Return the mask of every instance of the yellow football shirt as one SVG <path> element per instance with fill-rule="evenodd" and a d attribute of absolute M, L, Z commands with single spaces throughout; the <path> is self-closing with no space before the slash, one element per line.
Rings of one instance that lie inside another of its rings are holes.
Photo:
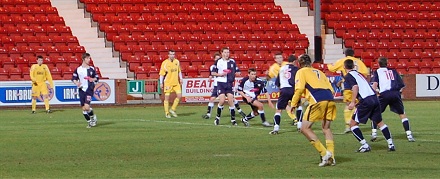
<path fill-rule="evenodd" d="M 366 77 L 368 76 L 369 72 L 368 68 L 366 66 L 363 62 L 363 61 L 355 57 L 349 56 L 337 60 L 332 66 L 332 64 L 328 64 L 328 67 L 329 71 L 333 72 L 340 71 L 342 74 L 344 78 L 347 73 L 347 72 L 344 68 L 344 64 L 345 60 L 350 59 L 354 61 L 355 68 L 354 69 L 358 71 L 358 72 L 362 74 Z"/>
<path fill-rule="evenodd" d="M 164 76 L 164 84 L 165 86 L 169 86 L 180 85 L 179 80 L 179 73 L 181 72 L 180 63 L 177 59 L 175 59 L 172 61 L 168 59 L 167 59 L 162 62 L 160 70 L 159 75 Z"/>
<path fill-rule="evenodd" d="M 54 86 L 51 74 L 49 68 L 48 69 L 47 65 L 43 64 L 41 65 L 35 64 L 31 66 L 30 73 L 30 77 L 32 81 L 37 83 L 38 84 L 44 83 L 48 80 L 52 88 Z"/>
<path fill-rule="evenodd" d="M 281 65 L 280 65 L 277 63 L 272 64 L 269 68 L 269 71 L 268 76 L 271 78 L 277 77 L 279 72 L 280 68 L 288 63 L 288 62 L 283 61 Z"/>
<path fill-rule="evenodd" d="M 326 100 L 334 100 L 334 95 L 333 97 L 334 92 L 330 82 L 325 74 L 321 71 L 317 69 L 310 67 L 304 67 L 297 71 L 295 78 L 295 92 L 291 102 L 292 107 L 296 107 L 302 95 L 307 99 L 310 105 L 312 105 L 318 102 Z"/>

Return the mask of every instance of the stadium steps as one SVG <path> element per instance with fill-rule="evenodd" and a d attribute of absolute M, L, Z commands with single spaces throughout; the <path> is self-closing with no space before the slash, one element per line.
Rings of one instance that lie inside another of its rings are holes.
<path fill-rule="evenodd" d="M 82 9 L 78 9 L 77 0 L 55 0 L 57 1 L 52 1 L 52 5 L 57 8 L 60 15 L 65 19 L 66 25 L 71 27 L 72 32 L 78 39 L 81 45 L 85 47 L 87 52 L 91 54 L 93 60 L 95 65 L 100 68 L 102 76 L 107 77 L 111 79 L 123 79 L 127 78 L 126 68 L 120 68 L 119 58 L 112 58 L 112 48 L 105 48 L 104 39 L 102 38 L 98 38 L 97 27 L 91 27 L 91 22 L 89 18 L 84 18 L 84 12 Z"/>
<path fill-rule="evenodd" d="M 299 28 L 301 33 L 306 34 L 308 38 L 310 44 L 308 50 L 309 54 L 313 54 L 314 52 L 314 29 L 313 16 L 308 16 L 308 8 L 306 7 L 300 7 L 300 2 L 298 1 L 286 0 L 274 0 L 275 4 L 281 6 L 284 14 L 288 14 L 290 17 L 293 24 L 297 24 Z"/>
<path fill-rule="evenodd" d="M 314 56 L 314 16 L 309 16 L 309 11 L 308 7 L 301 7 L 300 0 L 296 1 L 286 0 L 274 0 L 275 4 L 282 6 L 283 13 L 288 14 L 291 18 L 293 24 L 297 24 L 301 32 L 302 33 L 306 34 L 309 40 L 310 45 L 308 49 L 308 53 L 312 56 Z M 337 44 L 336 45 L 332 34 L 322 34 L 326 36 L 323 39 L 324 46 L 323 57 L 325 63 L 332 63 L 338 59 L 344 57 L 342 46 L 343 45 Z"/>

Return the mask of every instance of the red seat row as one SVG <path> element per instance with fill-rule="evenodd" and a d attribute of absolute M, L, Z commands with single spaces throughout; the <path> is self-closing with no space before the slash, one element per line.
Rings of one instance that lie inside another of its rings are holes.
<path fill-rule="evenodd" d="M 357 12 L 369 13 L 382 12 L 387 12 L 391 13 L 400 12 L 427 12 L 436 11 L 440 10 L 440 2 L 433 2 L 435 3 L 427 2 L 418 3 L 406 2 L 382 2 L 376 3 L 367 1 L 363 3 L 336 3 L 326 4 L 322 6 L 322 12 L 336 11 L 341 13 L 350 12 L 348 13 Z"/>
<path fill-rule="evenodd" d="M 15 46 L 11 46 L 7 48 L 3 47 L 0 47 L 0 58 L 9 57 L 13 57 L 13 58 L 22 56 L 23 57 L 42 55 L 44 56 L 49 55 L 54 55 L 65 56 L 70 55 L 75 56 L 76 54 L 80 54 L 85 53 L 85 48 L 82 46 L 76 45 L 72 45 L 70 46 L 21 46 L 19 47 Z"/>
<path fill-rule="evenodd" d="M 1 15 L 14 14 L 23 15 L 32 14 L 30 15 L 37 14 L 58 14 L 57 8 L 56 7 L 48 6 L 42 6 L 44 7 L 36 6 L 20 6 L 16 7 L 0 7 L 0 13 Z"/>
<path fill-rule="evenodd" d="M 220 5 L 213 4 L 201 5 L 193 5 L 171 6 L 146 6 L 143 4 L 136 4 L 132 6 L 131 4 L 111 4 L 110 6 L 102 5 L 95 5 L 91 4 L 86 7 L 86 10 L 90 12 L 94 15 L 116 14 L 120 15 L 137 14 L 141 14 L 148 15 L 146 14 L 161 15 L 194 15 L 198 14 L 205 15 L 226 15 L 256 13 L 282 13 L 281 7 L 273 4 L 269 5 L 230 5 L 226 4 Z"/>
<path fill-rule="evenodd" d="M 38 6 L 51 6 L 51 4 L 50 0 L 0 0 L 0 6 L 5 7 L 21 7 Z"/>
<path fill-rule="evenodd" d="M 20 68 L 0 68 L 0 81 L 15 81 L 26 80 L 30 80 L 30 68 L 28 67 L 24 67 Z M 72 79 L 72 75 L 76 67 L 69 67 L 67 66 L 62 68 L 54 67 L 50 68 L 51 75 L 53 79 L 54 80 Z M 101 76 L 100 72 L 98 73 L 99 70 L 97 70 L 98 75 Z"/>
<path fill-rule="evenodd" d="M 0 35 L 6 35 L 10 36 L 14 35 L 31 36 L 71 36 L 72 34 L 70 27 L 60 24 L 45 24 L 41 25 L 29 24 L 31 25 L 23 24 L 15 24 L 15 27 L 14 25 L 0 26 Z"/>
<path fill-rule="evenodd" d="M 9 36 L 11 37 L 5 36 L 0 36 L 0 44 L 5 47 L 14 46 L 58 46 L 58 45 L 62 46 L 66 46 L 79 45 L 79 41 L 78 41 L 77 37 L 73 36 Z"/>
<path fill-rule="evenodd" d="M 87 4 L 85 5 L 92 4 L 102 5 L 109 4 L 130 4 L 137 5 L 135 4 L 150 5 L 148 6 L 154 5 L 173 6 L 194 5 L 202 5 L 215 4 L 219 5 L 223 4 L 240 5 L 269 5 L 274 4 L 274 0 L 170 0 L 166 1 L 158 0 L 80 0 L 80 2 Z"/>
<path fill-rule="evenodd" d="M 260 34 L 264 33 L 273 35 L 278 34 L 288 36 L 291 34 L 295 36 L 305 36 L 304 34 L 300 34 L 297 24 L 284 24 L 276 25 L 266 24 L 262 25 L 256 24 L 243 24 L 239 25 L 235 24 L 222 24 L 224 25 L 216 24 L 190 25 L 147 25 L 143 24 L 133 25 L 113 24 L 115 25 L 105 27 L 104 31 L 108 40 L 112 41 L 113 37 L 117 35 L 130 35 L 134 36 L 139 35 L 144 35 L 148 36 L 155 35 L 161 36 L 165 35 L 174 36 L 200 36 L 205 34 L 209 35 L 214 34 L 233 34 L 237 36 L 241 34 L 243 35 L 252 34 Z"/>
<path fill-rule="evenodd" d="M 49 56 L 43 56 L 45 57 L 44 62 L 46 64 L 50 67 L 59 67 L 70 66 L 74 67 L 79 66 L 82 62 L 81 57 L 77 56 L 64 56 L 53 55 Z M 11 68 L 15 67 L 19 68 L 24 67 L 30 67 L 31 65 L 36 63 L 36 57 L 34 56 L 31 56 L 27 57 L 4 57 L 0 58 L 0 67 L 7 68 Z"/>
<path fill-rule="evenodd" d="M 190 34 L 186 35 L 178 35 L 180 34 L 168 35 L 164 34 L 160 35 L 125 35 L 115 36 L 110 40 L 114 42 L 115 50 L 119 50 L 120 45 L 185 45 L 191 44 L 192 45 L 203 44 L 201 45 L 216 44 L 228 44 L 265 43 L 300 43 L 308 46 L 308 40 L 306 34 L 271 34 L 258 33 L 254 34 L 210 34 L 212 35 L 204 34 L 199 36 Z"/>
<path fill-rule="evenodd" d="M 178 25 L 176 24 L 187 25 L 217 24 L 271 24 L 275 26 L 282 24 L 291 24 L 291 20 L 289 16 L 285 14 L 278 13 L 276 14 L 254 14 L 232 15 L 185 15 L 181 16 L 177 15 L 152 15 L 130 16 L 120 16 L 105 14 L 107 15 L 99 15 L 93 16 L 93 20 L 100 24 L 100 30 L 103 31 L 106 26 L 117 24 L 131 25 L 144 24 L 149 24 L 147 25 L 156 24 L 165 25 L 169 24 Z"/>
<path fill-rule="evenodd" d="M 351 22 L 362 21 L 376 21 L 374 22 L 380 21 L 384 22 L 393 21 L 397 22 L 398 21 L 416 20 L 423 19 L 426 21 L 428 20 L 433 21 L 437 20 L 440 16 L 440 8 L 438 11 L 430 12 L 423 12 L 417 13 L 411 12 L 407 13 L 395 12 L 386 12 L 388 13 L 382 12 L 373 13 L 371 12 L 366 13 L 358 12 L 351 12 L 350 14 L 346 13 L 333 13 L 327 14 L 326 13 L 325 18 L 329 23 L 335 21 L 347 21 Z"/>
<path fill-rule="evenodd" d="M 0 25 L 5 26 L 9 25 L 22 24 L 29 24 L 27 25 L 34 24 L 40 24 L 38 25 L 48 24 L 52 25 L 57 24 L 65 25 L 65 23 L 64 19 L 56 14 L 50 14 L 39 16 L 28 15 L 26 16 L 13 15 L 11 14 L 10 16 L 0 15 Z"/>

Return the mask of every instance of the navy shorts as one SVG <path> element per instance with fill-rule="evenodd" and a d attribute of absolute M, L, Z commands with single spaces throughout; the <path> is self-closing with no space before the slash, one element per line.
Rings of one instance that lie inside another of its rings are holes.
<path fill-rule="evenodd" d="M 217 95 L 225 94 L 225 95 L 229 93 L 230 94 L 234 94 L 232 88 L 233 90 L 233 85 L 232 83 L 218 82 L 217 83 Z"/>
<path fill-rule="evenodd" d="M 293 87 L 291 88 L 284 88 L 280 89 L 280 95 L 277 102 L 276 108 L 279 110 L 285 110 L 289 102 L 292 98 L 294 94 L 294 90 Z"/>
<path fill-rule="evenodd" d="M 253 103 L 253 102 L 257 100 L 257 98 L 252 98 L 252 101 L 247 101 L 247 99 L 245 98 L 243 98 L 243 101 L 249 105 L 250 105 L 250 106 L 253 112 L 254 110 L 255 112 L 258 111 L 258 107 L 257 107 L 251 104 Z"/>
<path fill-rule="evenodd" d="M 212 92 L 211 97 L 218 97 L 218 93 L 217 86 L 214 86 Z"/>
<path fill-rule="evenodd" d="M 381 112 L 383 113 L 389 104 L 391 111 L 397 114 L 404 114 L 404 108 L 403 103 L 401 97 L 401 95 L 399 91 L 385 91 L 380 94 L 379 99 L 381 108 Z"/>
<path fill-rule="evenodd" d="M 352 117 L 352 119 L 356 121 L 358 123 L 366 124 L 368 120 L 369 119 L 370 119 L 376 123 L 376 124 L 382 121 L 382 117 L 380 109 L 380 104 L 377 96 L 376 95 L 372 95 L 359 102 L 359 103 L 355 112 Z"/>
<path fill-rule="evenodd" d="M 88 104 L 90 105 L 92 100 L 93 92 L 94 91 L 87 90 L 85 93 L 83 90 L 79 89 L 78 92 L 79 90 L 79 94 L 80 102 L 81 106 L 84 106 L 84 104 Z"/>

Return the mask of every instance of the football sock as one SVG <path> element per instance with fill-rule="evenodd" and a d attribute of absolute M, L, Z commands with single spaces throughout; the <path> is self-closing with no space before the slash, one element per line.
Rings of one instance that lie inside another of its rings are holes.
<path fill-rule="evenodd" d="M 241 111 L 240 105 L 239 104 L 237 100 L 234 100 L 234 104 L 236 109 L 238 110 L 236 111 Z"/>
<path fill-rule="evenodd" d="M 31 103 L 32 101 L 32 111 L 36 111 L 36 99 L 32 99 Z"/>
<path fill-rule="evenodd" d="M 223 111 L 223 106 L 219 106 L 218 104 L 217 113 L 217 117 L 221 117 L 222 109 Z"/>
<path fill-rule="evenodd" d="M 302 106 L 299 106 L 296 111 L 296 116 L 298 121 L 302 121 Z"/>
<path fill-rule="evenodd" d="M 310 141 L 310 145 L 311 143 L 320 154 L 321 156 L 325 156 L 326 154 L 326 150 L 327 150 L 324 146 L 319 140 L 318 138 L 316 141 Z"/>
<path fill-rule="evenodd" d="M 281 118 L 281 114 L 277 112 L 276 114 L 275 112 L 274 119 L 274 124 L 276 125 L 280 125 Z"/>
<path fill-rule="evenodd" d="M 44 102 L 46 111 L 50 109 L 49 103 L 49 99 L 44 99 Z"/>
<path fill-rule="evenodd" d="M 214 103 L 210 102 L 208 103 L 207 114 L 211 114 L 212 109 L 214 105 Z"/>
<path fill-rule="evenodd" d="M 332 140 L 326 140 L 326 146 L 327 150 L 329 150 L 332 154 L 332 158 L 335 158 L 334 145 L 334 141 Z"/>
<path fill-rule="evenodd" d="M 377 124 L 372 121 L 371 124 L 372 131 L 372 135 L 377 135 Z"/>
<path fill-rule="evenodd" d="M 171 108 L 173 111 L 176 111 L 178 105 L 180 101 L 180 99 L 179 98 L 175 98 L 173 104 Z"/>
<path fill-rule="evenodd" d="M 231 116 L 231 121 L 235 121 L 235 106 L 233 107 L 229 107 L 230 112 Z"/>
<path fill-rule="evenodd" d="M 380 129 L 382 132 L 385 138 L 385 139 L 389 140 L 387 139 L 391 139 L 391 134 L 386 124 L 385 124 L 381 127 L 380 128 Z"/>
<path fill-rule="evenodd" d="M 354 126 L 350 128 L 352 129 L 351 130 L 353 134 L 356 138 L 359 142 L 360 141 L 364 140 L 363 134 L 362 133 L 358 126 Z"/>
<path fill-rule="evenodd" d="M 354 110 L 352 110 L 344 109 L 344 113 L 345 127 L 347 129 L 351 128 L 350 127 L 349 125 L 352 118 L 352 115 Z"/>
<path fill-rule="evenodd" d="M 261 118 L 262 122 L 266 122 L 266 120 L 264 110 L 258 110 L 258 112 Z"/>
<path fill-rule="evenodd" d="M 252 111 L 246 116 L 246 120 L 249 120 L 255 117 L 254 112 Z"/>
<path fill-rule="evenodd" d="M 405 131 L 410 131 L 410 126 L 408 118 L 404 118 L 403 120 L 402 118 L 402 124 L 404 128 Z"/>
<path fill-rule="evenodd" d="M 168 100 L 164 100 L 164 106 L 165 114 L 169 114 L 169 101 Z"/>
<path fill-rule="evenodd" d="M 88 112 L 89 117 L 90 116 L 94 116 L 94 113 L 92 108 L 91 107 L 89 111 Z"/>
<path fill-rule="evenodd" d="M 88 121 L 90 120 L 90 116 L 89 116 L 87 111 L 83 111 L 83 114 L 87 122 Z"/>

